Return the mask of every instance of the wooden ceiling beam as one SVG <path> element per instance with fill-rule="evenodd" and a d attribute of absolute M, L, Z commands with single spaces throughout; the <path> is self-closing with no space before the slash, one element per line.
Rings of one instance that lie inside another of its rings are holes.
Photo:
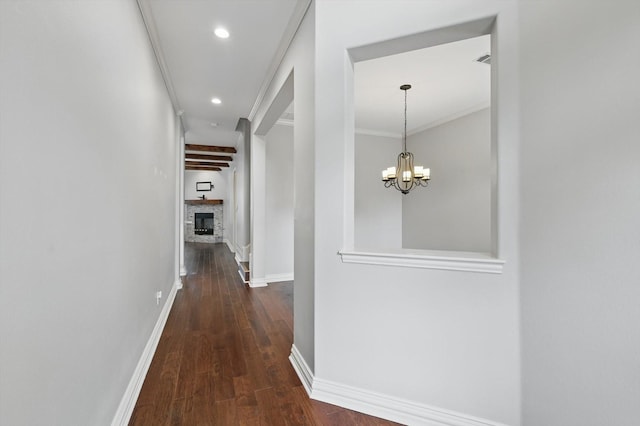
<path fill-rule="evenodd" d="M 196 161 L 186 161 L 184 166 L 202 166 L 223 167 L 229 167 L 229 163 L 216 162 Z"/>
<path fill-rule="evenodd" d="M 186 153 L 185 156 L 186 159 L 205 160 L 210 160 L 225 161 L 230 162 L 234 159 L 230 156 L 217 155 L 207 154 L 194 154 Z"/>
<path fill-rule="evenodd" d="M 205 145 L 191 144 L 185 144 L 185 151 L 198 151 L 213 152 L 234 153 L 232 154 L 238 153 L 234 147 L 216 146 Z"/>
<path fill-rule="evenodd" d="M 222 169 L 218 167 L 212 167 L 194 166 L 185 166 L 185 170 L 190 170 L 209 171 L 221 171 Z"/>

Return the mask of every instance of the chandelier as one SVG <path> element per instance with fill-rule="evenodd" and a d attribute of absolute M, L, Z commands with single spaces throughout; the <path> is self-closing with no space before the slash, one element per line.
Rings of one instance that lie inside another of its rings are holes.
<path fill-rule="evenodd" d="M 412 153 L 407 151 L 406 143 L 407 133 L 407 91 L 412 87 L 408 83 L 399 87 L 404 93 L 404 122 L 403 145 L 403 151 L 397 156 L 397 167 L 390 166 L 382 171 L 382 180 L 386 188 L 393 187 L 404 194 L 408 194 L 410 190 L 419 186 L 427 186 L 430 179 L 430 169 L 419 166 L 414 166 L 414 158 Z"/>

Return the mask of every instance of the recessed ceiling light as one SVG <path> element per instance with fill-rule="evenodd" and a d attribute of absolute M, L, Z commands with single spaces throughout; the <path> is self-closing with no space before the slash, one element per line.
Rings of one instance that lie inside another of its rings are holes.
<path fill-rule="evenodd" d="M 210 122 L 210 126 L 213 127 L 217 127 L 219 124 L 215 122 Z"/>
<path fill-rule="evenodd" d="M 215 97 L 213 98 L 212 98 L 211 102 L 214 104 L 221 104 L 221 100 L 219 98 Z"/>
<path fill-rule="evenodd" d="M 229 33 L 227 30 L 221 27 L 219 27 L 214 30 L 214 34 L 218 37 L 224 39 L 228 38 L 230 34 Z"/>

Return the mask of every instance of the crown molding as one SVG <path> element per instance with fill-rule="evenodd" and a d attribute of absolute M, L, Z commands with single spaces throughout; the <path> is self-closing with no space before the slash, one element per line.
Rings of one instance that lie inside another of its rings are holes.
<path fill-rule="evenodd" d="M 407 132 L 407 136 L 412 136 L 427 130 L 444 124 L 449 122 L 490 107 L 491 106 L 490 101 L 486 101 L 468 108 L 464 109 L 440 118 L 413 129 Z"/>
<path fill-rule="evenodd" d="M 402 134 L 400 133 L 389 132 L 363 128 L 356 128 L 355 133 L 361 135 L 394 138 L 395 139 L 402 138 Z"/>
<path fill-rule="evenodd" d="M 294 120 L 290 119 L 285 119 L 281 118 L 277 120 L 275 124 L 278 125 L 289 127 L 294 127 Z"/>
<path fill-rule="evenodd" d="M 166 88 L 174 109 L 175 114 L 179 116 L 183 130 L 186 134 L 187 129 L 182 116 L 183 111 L 178 100 L 172 81 L 170 72 L 165 60 L 164 55 L 159 38 L 156 23 L 151 9 L 150 0 L 136 0 L 152 49 Z"/>
<path fill-rule="evenodd" d="M 313 0 L 298 0 L 290 19 L 281 39 L 279 46 L 268 69 L 256 99 L 248 116 L 249 121 L 253 121 L 260 105 L 263 101 L 265 94 L 272 83 L 276 73 L 303 20 Z"/>

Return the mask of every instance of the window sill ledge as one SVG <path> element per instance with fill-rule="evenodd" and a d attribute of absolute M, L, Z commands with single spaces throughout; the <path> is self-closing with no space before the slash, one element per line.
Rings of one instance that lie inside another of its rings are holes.
<path fill-rule="evenodd" d="M 483 253 L 465 252 L 456 252 L 417 250 L 402 250 L 395 252 L 348 251 L 344 250 L 337 252 L 343 263 L 351 263 L 418 268 L 498 274 L 502 274 L 505 261 Z"/>

